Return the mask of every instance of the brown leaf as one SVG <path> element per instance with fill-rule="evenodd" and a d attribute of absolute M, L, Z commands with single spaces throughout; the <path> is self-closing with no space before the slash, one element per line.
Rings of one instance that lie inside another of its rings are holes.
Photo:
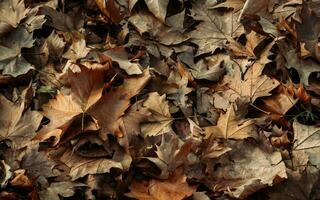
<path fill-rule="evenodd" d="M 257 121 L 252 119 L 246 120 L 241 121 L 237 118 L 235 108 L 234 110 L 234 105 L 231 105 L 226 113 L 221 116 L 220 117 L 216 126 L 213 126 L 204 128 L 207 135 L 212 135 L 212 137 L 230 139 L 244 139 L 250 137 L 256 137 L 256 129 L 257 129 L 255 125 Z"/>
<path fill-rule="evenodd" d="M 51 160 L 46 153 L 38 151 L 38 147 L 36 145 L 28 148 L 21 162 L 21 168 L 25 169 L 29 178 L 35 179 L 40 176 L 48 177 L 52 177 L 57 175 L 58 174 L 54 173 L 53 169 L 56 165 L 56 163 Z"/>
<path fill-rule="evenodd" d="M 186 180 L 187 177 L 183 174 L 181 169 L 177 169 L 175 173 L 168 179 L 163 181 L 153 179 L 149 182 L 133 182 L 130 187 L 130 192 L 125 195 L 132 198 L 136 198 L 140 200 L 169 200 L 167 199 L 181 200 L 192 195 L 196 190 L 195 186 L 189 186 Z"/>
<path fill-rule="evenodd" d="M 0 132 L 1 140 L 10 140 L 12 143 L 12 147 L 18 149 L 27 146 L 31 139 L 35 136 L 35 132 L 38 128 L 42 119 L 42 115 L 36 111 L 31 111 L 29 108 L 24 114 L 23 112 L 25 108 L 24 106 L 24 102 L 20 102 L 14 103 L 6 99 L 4 96 L 0 95 Z"/>
<path fill-rule="evenodd" d="M 106 0 L 95 0 L 95 1 L 99 8 L 102 12 L 107 18 L 111 19 L 111 21 L 117 24 L 118 23 L 122 20 L 122 16 L 119 9 L 116 4 L 114 0 L 104 1 Z"/>
<path fill-rule="evenodd" d="M 108 57 L 113 61 L 118 63 L 120 68 L 126 71 L 127 74 L 130 75 L 142 74 L 143 73 L 141 69 L 142 68 L 139 63 L 135 63 L 130 61 L 129 58 L 129 54 L 125 51 L 124 47 L 115 47 L 115 48 L 107 50 L 108 51 L 103 52 L 103 55 Z"/>
<path fill-rule="evenodd" d="M 143 137 L 160 135 L 164 133 L 169 132 L 171 129 L 171 124 L 173 120 L 170 113 L 169 108 L 168 102 L 166 100 L 166 96 L 164 95 L 160 96 L 158 93 L 154 92 L 155 93 L 150 93 L 148 97 L 143 104 L 143 107 L 146 107 L 151 114 L 152 115 L 148 117 L 148 119 L 145 123 L 141 125 L 141 133 Z"/>
<path fill-rule="evenodd" d="M 232 197 L 239 198 L 245 198 L 252 193 L 261 189 L 267 186 L 271 186 L 283 179 L 287 179 L 286 168 L 281 156 L 280 152 L 275 152 L 269 149 L 268 144 L 258 143 L 245 141 L 237 141 L 230 146 L 233 150 L 218 159 L 214 159 L 207 164 L 207 173 L 211 174 L 203 179 L 214 191 L 223 191 L 227 193 Z M 265 143 L 267 139 L 263 139 Z"/>
<path fill-rule="evenodd" d="M 122 167 L 121 163 L 114 161 L 110 159 L 100 158 L 88 158 L 80 156 L 74 153 L 70 150 L 69 150 L 64 153 L 60 159 L 61 161 L 67 165 L 70 169 L 70 170 L 69 174 L 72 180 L 75 180 L 89 174 L 96 174 L 109 173 L 112 167 L 113 168 L 122 169 Z"/>
<path fill-rule="evenodd" d="M 103 82 L 104 74 L 104 70 L 92 70 L 82 67 L 81 72 L 77 73 L 73 73 L 69 70 L 69 77 L 71 85 L 71 95 L 66 95 L 62 93 L 58 93 L 55 99 L 51 99 L 47 104 L 43 106 L 43 115 L 50 119 L 50 123 L 42 128 L 34 139 L 42 141 L 54 136 L 54 146 L 60 141 L 61 137 L 78 115 L 87 113 L 88 109 L 93 105 L 100 99 L 104 85 Z"/>
<path fill-rule="evenodd" d="M 139 93 L 147 83 L 151 77 L 149 70 L 147 68 L 142 75 L 135 77 L 130 77 L 126 79 L 122 85 L 109 92 L 102 96 L 100 100 L 96 104 L 90 108 L 88 112 L 96 119 L 101 128 L 100 136 L 105 140 L 107 139 L 107 134 L 111 133 L 117 136 L 122 137 L 122 133 L 119 127 L 120 121 L 125 111 L 129 108 L 130 104 L 130 99 Z"/>

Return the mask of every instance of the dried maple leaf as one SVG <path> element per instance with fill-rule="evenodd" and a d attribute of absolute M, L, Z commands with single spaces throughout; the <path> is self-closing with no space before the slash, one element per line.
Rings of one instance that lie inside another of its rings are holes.
<path fill-rule="evenodd" d="M 170 113 L 169 108 L 168 102 L 166 100 L 166 96 L 164 95 L 160 96 L 158 93 L 154 92 L 155 93 L 150 93 L 149 96 L 143 104 L 143 107 L 146 107 L 151 114 L 152 115 L 148 117 L 148 122 L 143 123 L 141 126 L 141 133 L 143 137 L 160 135 L 164 133 L 169 132 L 171 129 L 171 124 L 173 120 Z"/>
<path fill-rule="evenodd" d="M 19 24 L 22 19 L 24 19 L 29 11 L 29 9 L 26 9 L 24 3 L 24 1 L 18 0 L 8 0 L 6 1 L 2 1 L 0 5 L 0 21 L 3 23 L 11 26 L 12 27 L 8 29 L 16 28 Z M 0 33 L 1 36 L 3 32 L 2 30 L 3 26 L 1 26 Z"/>
<path fill-rule="evenodd" d="M 75 180 L 89 174 L 96 174 L 109 173 L 112 167 L 113 168 L 122 169 L 122 166 L 120 162 L 117 162 L 113 160 L 104 158 L 88 158 L 80 156 L 74 153 L 70 150 L 67 150 L 62 156 L 60 159 L 61 161 L 62 162 L 70 168 L 70 170 L 69 174 L 72 180 Z"/>
<path fill-rule="evenodd" d="M 286 168 L 281 156 L 281 152 L 276 152 L 270 149 L 267 139 L 265 137 L 262 144 L 261 140 L 259 143 L 246 141 L 237 141 L 228 147 L 233 149 L 223 156 L 222 156 L 217 159 L 212 159 L 208 162 L 206 171 L 209 175 L 204 176 L 203 180 L 214 191 L 224 191 L 233 197 L 242 199 L 245 198 L 252 193 L 261 189 L 268 185 L 271 186 L 283 179 L 287 179 Z"/>
<path fill-rule="evenodd" d="M 199 46 L 196 56 L 206 53 L 214 52 L 216 48 L 222 47 L 227 40 L 227 36 L 230 37 L 238 37 L 243 32 L 243 28 L 241 24 L 237 21 L 237 17 L 235 13 L 231 12 L 226 12 L 221 15 L 215 10 L 207 8 L 212 7 L 212 1 L 200 0 L 193 2 L 191 12 L 191 16 L 196 20 L 201 20 L 200 24 L 195 27 L 197 28 L 189 33 L 191 41 Z"/>
<path fill-rule="evenodd" d="M 36 111 L 32 111 L 29 109 L 23 114 L 25 107 L 24 102 L 20 102 L 14 103 L 6 99 L 4 96 L 0 95 L 0 134 L 1 140 L 9 140 L 12 144 L 11 146 L 18 149 L 26 146 L 35 135 L 35 132 L 38 128 L 42 119 L 42 115 Z"/>
<path fill-rule="evenodd" d="M 112 133 L 122 138 L 123 134 L 119 127 L 122 116 L 123 117 L 124 113 L 130 106 L 130 99 L 139 93 L 147 83 L 151 77 L 149 70 L 147 68 L 142 75 L 134 77 L 130 77 L 124 80 L 124 83 L 120 86 L 102 96 L 96 104 L 90 108 L 88 112 L 96 119 L 97 119 L 98 123 L 101 128 L 100 135 L 102 139 L 107 140 L 107 134 Z"/>
<path fill-rule="evenodd" d="M 267 63 L 271 61 L 268 58 L 270 50 L 274 43 L 270 43 L 264 50 L 261 55 L 259 59 L 254 62 L 247 71 L 242 79 L 239 67 L 235 65 L 234 71 L 235 71 L 233 75 L 225 76 L 222 83 L 226 85 L 230 89 L 225 91 L 221 94 L 231 102 L 234 102 L 237 98 L 241 97 L 245 97 L 249 98 L 252 103 L 259 97 L 265 96 L 269 96 L 271 91 L 276 88 L 280 84 L 277 80 L 270 78 L 265 75 L 261 75 L 262 71 Z"/>
<path fill-rule="evenodd" d="M 65 197 L 69 197 L 73 196 L 77 187 L 86 186 L 85 184 L 77 183 L 69 181 L 62 181 L 60 182 L 55 182 L 51 183 L 49 187 L 39 192 L 40 199 L 41 199 L 60 200 L 60 196 Z"/>
<path fill-rule="evenodd" d="M 82 113 L 82 110 L 80 106 L 72 100 L 72 95 L 66 95 L 62 93 L 58 93 L 55 99 L 51 99 L 48 103 L 43 106 L 42 114 L 50 120 L 50 124 L 46 125 L 39 131 L 34 139 L 37 140 L 43 141 L 50 138 L 50 137 L 54 137 L 54 141 L 53 144 L 55 145 L 59 142 L 62 135 L 67 129 L 71 124 L 75 117 Z"/>
<path fill-rule="evenodd" d="M 320 146 L 320 128 L 318 127 L 311 126 L 300 124 L 299 122 L 295 121 L 294 123 L 293 121 L 294 136 L 294 140 L 295 142 L 293 148 L 296 150 L 301 150 L 315 148 L 319 148 Z"/>
<path fill-rule="evenodd" d="M 158 157 L 156 158 L 150 157 L 146 157 L 146 160 L 147 159 L 154 163 L 161 170 L 161 174 L 156 177 L 159 178 L 163 179 L 167 178 L 179 167 L 187 162 L 187 157 L 189 154 L 191 150 L 192 144 L 193 144 L 191 140 L 186 141 L 185 143 L 179 140 L 175 135 L 169 134 L 165 134 L 161 136 L 163 137 L 162 138 L 160 146 L 156 145 L 157 150 L 156 153 Z"/>
<path fill-rule="evenodd" d="M 33 34 L 28 32 L 25 28 L 21 27 L 18 28 L 11 32 L 9 36 L 4 38 L 0 43 L 0 51 L 2 52 L 0 56 L 0 70 L 4 70 L 2 72 L 2 74 L 12 75 L 10 76 L 16 77 L 20 75 L 25 74 L 30 70 L 35 68 L 30 64 L 30 63 L 26 61 L 24 57 L 22 56 L 21 51 L 22 48 L 30 48 L 32 47 L 34 42 L 33 35 Z"/>
<path fill-rule="evenodd" d="M 43 106 L 42 114 L 50 119 L 50 123 L 42 128 L 34 139 L 40 140 L 42 141 L 51 137 L 55 137 L 54 146 L 58 143 L 63 134 L 68 128 L 77 116 L 81 114 L 83 115 L 88 112 L 89 108 L 93 105 L 99 100 L 102 95 L 103 86 L 104 71 L 98 70 L 90 70 L 84 67 L 80 73 L 75 73 L 69 72 L 69 77 L 71 85 L 71 95 L 66 95 L 62 93 L 58 93 L 55 99 L 51 99 L 48 103 Z"/>
<path fill-rule="evenodd" d="M 234 105 L 231 105 L 226 113 L 221 116 L 220 117 L 218 121 L 216 126 L 205 127 L 204 129 L 206 134 L 208 135 L 212 135 L 212 137 L 230 139 L 244 139 L 250 137 L 256 137 L 256 131 L 257 127 L 256 126 L 257 120 L 252 119 L 244 120 L 241 122 L 237 116 L 234 107 Z"/>
<path fill-rule="evenodd" d="M 140 182 L 134 181 L 130 186 L 130 193 L 127 193 L 126 196 L 137 199 L 142 200 L 169 200 L 167 199 L 181 200 L 186 198 L 192 195 L 196 190 L 196 186 L 189 186 L 186 180 L 187 177 L 183 174 L 183 170 L 177 169 L 176 171 L 169 179 L 161 181 L 159 180 L 153 179 L 149 182 Z"/>

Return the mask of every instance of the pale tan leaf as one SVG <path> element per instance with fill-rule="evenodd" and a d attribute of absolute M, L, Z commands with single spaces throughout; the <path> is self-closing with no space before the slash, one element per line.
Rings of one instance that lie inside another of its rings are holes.
<path fill-rule="evenodd" d="M 96 174 L 109 173 L 111 168 L 115 168 L 122 169 L 122 166 L 120 162 L 117 162 L 113 160 L 104 158 L 88 158 L 80 156 L 76 154 L 69 150 L 67 150 L 60 159 L 61 161 L 67 165 L 70 169 L 69 175 L 71 176 L 72 180 L 75 180 L 89 174 Z"/>
<path fill-rule="evenodd" d="M 12 143 L 12 148 L 21 148 L 27 145 L 30 140 L 35 136 L 35 132 L 38 128 L 41 122 L 42 116 L 39 112 L 35 111 L 28 110 L 23 114 L 24 108 L 24 102 L 13 103 L 5 98 L 4 96 L 0 95 L 0 140 L 4 140 L 9 139 Z"/>
<path fill-rule="evenodd" d="M 225 114 L 221 115 L 216 126 L 206 127 L 204 128 L 207 135 L 212 135 L 212 136 L 217 138 L 234 139 L 244 139 L 250 137 L 255 137 L 257 136 L 256 129 L 257 129 L 255 125 L 256 124 L 256 120 L 250 119 L 241 121 L 237 118 L 236 113 L 234 109 L 234 105 L 231 105 L 228 110 Z"/>

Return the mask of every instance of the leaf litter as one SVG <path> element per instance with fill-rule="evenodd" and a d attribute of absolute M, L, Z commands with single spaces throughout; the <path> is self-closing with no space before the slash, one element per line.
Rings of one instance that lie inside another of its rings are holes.
<path fill-rule="evenodd" d="M 43 0 L 0 0 L 0 188 L 0 199 L 27 200 L 91 199 L 190 200 L 228 199 L 319 199 L 320 137 L 320 84 L 319 1 L 229 0 L 87 0 L 83 1 Z"/>

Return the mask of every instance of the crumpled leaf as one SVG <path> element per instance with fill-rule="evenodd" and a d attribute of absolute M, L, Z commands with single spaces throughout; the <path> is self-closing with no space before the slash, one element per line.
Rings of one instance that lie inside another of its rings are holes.
<path fill-rule="evenodd" d="M 12 143 L 12 147 L 18 149 L 27 146 L 31 139 L 35 136 L 35 132 L 38 128 L 42 119 L 42 115 L 36 111 L 32 111 L 29 109 L 24 113 L 25 106 L 23 101 L 14 103 L 6 99 L 4 96 L 0 95 L 0 131 L 1 141 L 8 140 Z"/>
<path fill-rule="evenodd" d="M 165 21 L 167 11 L 167 7 L 169 3 L 169 0 L 145 0 L 145 2 L 149 10 L 159 19 L 164 23 Z"/>
<path fill-rule="evenodd" d="M 7 164 L 6 164 L 4 160 L 1 160 L 0 163 L 1 174 L 0 185 L 1 188 L 5 188 L 7 184 L 9 179 L 11 178 L 12 174 L 12 172 L 10 170 L 10 166 Z"/>
<path fill-rule="evenodd" d="M 114 0 L 107 1 L 103 0 L 95 0 L 96 3 L 99 8 L 106 17 L 111 19 L 111 21 L 115 23 L 119 23 L 121 21 L 122 17 L 119 9 L 116 5 Z"/>

